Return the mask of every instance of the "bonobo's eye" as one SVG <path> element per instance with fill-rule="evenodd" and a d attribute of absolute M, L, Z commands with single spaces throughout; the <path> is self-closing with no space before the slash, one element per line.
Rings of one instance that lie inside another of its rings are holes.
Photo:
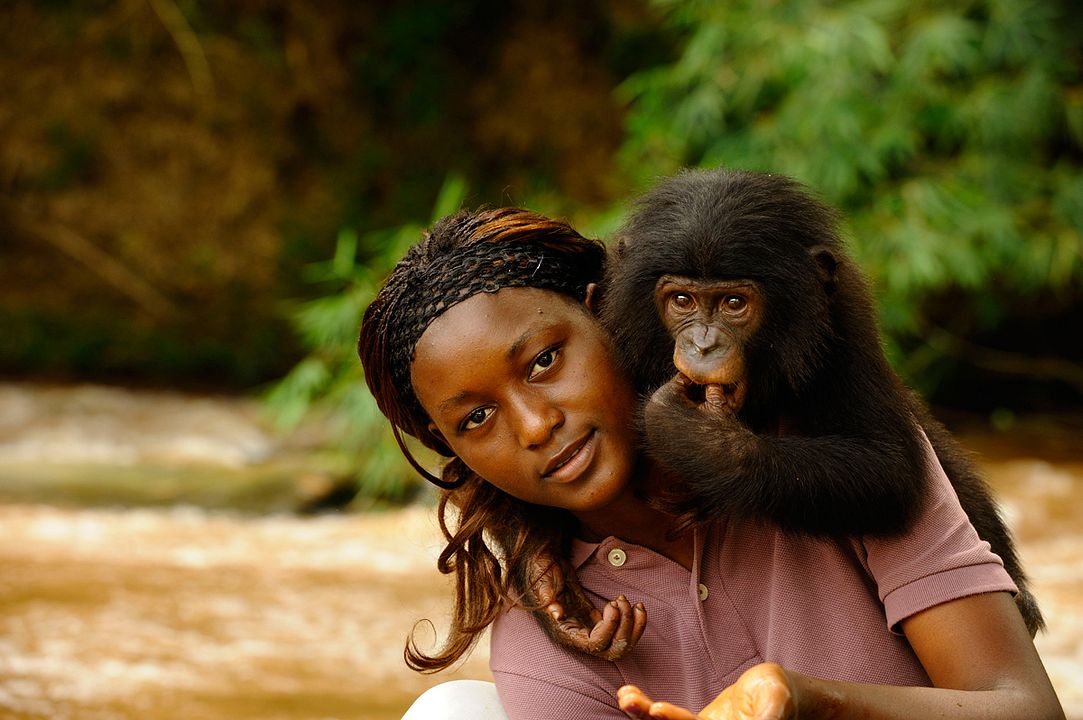
<path fill-rule="evenodd" d="M 535 357 L 527 379 L 534 379 L 543 374 L 549 368 L 554 365 L 558 358 L 560 353 L 560 349 L 554 346 L 545 350 Z"/>
<path fill-rule="evenodd" d="M 464 419 L 460 426 L 460 430 L 465 431 L 474 429 L 484 423 L 492 414 L 494 408 L 488 407 L 479 407 L 471 411 Z"/>
<path fill-rule="evenodd" d="M 747 302 L 746 298 L 740 295 L 731 295 L 724 296 L 722 303 L 723 307 L 730 312 L 739 312 L 743 310 L 747 307 Z"/>
<path fill-rule="evenodd" d="M 689 310 L 695 305 L 695 301 L 692 295 L 688 293 L 679 292 L 671 295 L 669 299 L 670 303 L 681 310 Z"/>

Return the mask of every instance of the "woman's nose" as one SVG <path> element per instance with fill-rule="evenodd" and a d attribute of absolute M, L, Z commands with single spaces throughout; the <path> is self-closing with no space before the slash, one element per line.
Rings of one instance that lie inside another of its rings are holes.
<path fill-rule="evenodd" d="M 522 403 L 517 414 L 519 418 L 518 426 L 518 433 L 521 447 L 528 449 L 541 446 L 551 439 L 555 430 L 564 424 L 564 414 L 557 405 L 543 398 L 533 398 Z"/>

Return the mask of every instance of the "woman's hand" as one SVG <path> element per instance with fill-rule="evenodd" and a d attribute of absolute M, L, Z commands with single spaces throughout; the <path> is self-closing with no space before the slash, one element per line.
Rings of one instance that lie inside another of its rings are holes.
<path fill-rule="evenodd" d="M 663 702 L 654 702 L 637 687 L 630 685 L 622 686 L 617 693 L 619 707 L 630 717 L 663 720 L 789 720 L 796 717 L 795 686 L 781 666 L 773 663 L 762 663 L 751 668 L 741 675 L 735 683 L 724 690 L 720 695 L 697 714 L 678 706 Z"/>
<path fill-rule="evenodd" d="M 725 720 L 778 719 L 795 720 L 800 705 L 801 718 L 905 720 L 936 717 L 963 720 L 1010 720 L 1027 719 L 1064 720 L 1064 714 L 1014 600 L 1004 591 L 967 596 L 933 606 L 902 621 L 902 629 L 935 687 L 875 685 L 820 679 L 785 670 L 773 663 L 754 665 L 698 714 L 667 703 L 656 703 L 634 686 L 621 687 L 617 695 L 620 708 L 630 717 L 663 720 Z"/>

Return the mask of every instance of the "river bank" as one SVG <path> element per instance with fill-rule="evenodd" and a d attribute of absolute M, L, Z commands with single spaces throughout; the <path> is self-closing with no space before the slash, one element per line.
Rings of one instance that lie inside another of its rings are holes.
<path fill-rule="evenodd" d="M 418 692 L 439 680 L 411 673 L 402 662 L 402 643 L 415 621 L 427 617 L 442 625 L 450 590 L 434 570 L 437 537 L 429 509 L 417 507 L 391 513 L 302 518 L 283 516 L 249 517 L 187 509 L 108 510 L 19 505 L 0 509 L 0 717 L 64 720 L 227 718 L 299 720 L 303 718 L 398 718 Z M 453 676 L 487 678 L 487 653 L 482 648 Z"/>
<path fill-rule="evenodd" d="M 302 438 L 280 439 L 268 430 L 255 406 L 247 401 L 95 387 L 58 388 L 0 384 L 0 694 L 0 717 L 101 720 L 215 718 L 299 720 L 303 718 L 397 719 L 418 691 L 448 677 L 488 678 L 486 648 L 482 645 L 456 674 L 434 678 L 414 674 L 402 664 L 402 643 L 418 619 L 431 618 L 437 628 L 445 628 L 451 590 L 434 568 L 440 542 L 431 507 L 420 505 L 387 512 L 298 516 L 290 504 L 323 486 L 319 472 L 305 481 Z M 984 464 L 1014 528 L 1050 627 L 1036 642 L 1071 720 L 1083 720 L 1083 473 L 1083 449 L 1040 428 L 1034 441 L 1022 430 L 1007 436 L 983 431 L 965 434 L 964 441 L 984 454 Z M 245 476 L 277 489 L 276 507 L 240 511 L 224 509 Z M 183 505 L 174 501 L 199 470 L 204 477 Z M 120 500 L 146 494 L 161 501 L 125 509 Z M 86 487 L 106 483 L 116 472 L 124 475 L 114 488 Z"/>

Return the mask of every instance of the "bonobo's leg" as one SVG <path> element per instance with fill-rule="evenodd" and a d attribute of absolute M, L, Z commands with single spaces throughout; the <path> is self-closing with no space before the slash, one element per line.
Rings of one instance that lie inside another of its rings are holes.
<path fill-rule="evenodd" d="M 1029 588 L 1028 579 L 1017 554 L 1013 538 L 1002 517 L 988 485 L 980 475 L 975 463 L 947 430 L 934 418 L 921 401 L 913 396 L 912 401 L 914 413 L 918 418 L 945 472 L 952 484 L 963 508 L 980 538 L 988 542 L 992 550 L 1002 559 L 1005 569 L 1020 590 L 1014 599 L 1032 636 L 1045 628 L 1045 622 L 1035 597 Z"/>
<path fill-rule="evenodd" d="M 574 574 L 574 569 L 568 561 L 555 559 L 544 553 L 535 557 L 530 566 L 530 576 L 537 579 L 532 582 L 519 582 L 524 599 L 534 611 L 535 616 L 550 638 L 561 645 L 612 661 L 620 659 L 638 643 L 646 624 L 646 612 L 642 603 L 632 604 L 622 595 L 606 604 L 601 612 L 593 606 Z"/>

